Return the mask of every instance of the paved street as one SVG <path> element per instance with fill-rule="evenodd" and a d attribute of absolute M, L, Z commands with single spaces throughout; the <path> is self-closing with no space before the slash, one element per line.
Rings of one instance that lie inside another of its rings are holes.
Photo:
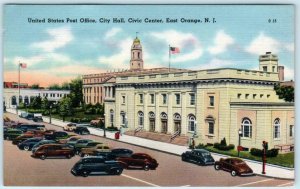
<path fill-rule="evenodd" d="M 41 160 L 30 157 L 31 152 L 21 151 L 9 141 L 4 141 L 3 156 L 4 161 L 3 165 L 4 169 L 4 185 L 9 186 L 179 186 L 243 186 L 247 187 L 258 186 L 292 186 L 294 181 L 269 178 L 259 176 L 245 177 L 233 177 L 227 172 L 214 170 L 213 166 L 200 166 L 190 163 L 182 162 L 180 157 L 178 156 L 152 150 L 96 136 L 89 135 L 84 137 L 109 144 L 112 148 L 117 147 L 127 148 L 131 149 L 135 152 L 142 152 L 147 153 L 154 157 L 158 161 L 159 165 L 157 169 L 148 171 L 140 170 L 124 170 L 123 174 L 119 176 L 90 176 L 86 178 L 73 176 L 70 172 L 71 168 L 81 158 L 76 156 L 71 159 L 51 159 Z M 17 119 L 23 122 L 28 121 L 20 118 L 12 114 L 4 114 L 15 120 Z M 45 123 L 47 129 L 63 130 L 56 126 Z"/>

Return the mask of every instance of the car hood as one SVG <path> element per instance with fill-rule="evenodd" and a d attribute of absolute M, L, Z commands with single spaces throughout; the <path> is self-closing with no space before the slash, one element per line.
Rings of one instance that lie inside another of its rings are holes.
<path fill-rule="evenodd" d="M 216 161 L 212 158 L 214 157 L 209 156 L 207 157 L 202 158 L 204 159 L 204 162 L 214 162 Z"/>
<path fill-rule="evenodd" d="M 237 169 L 241 172 L 245 172 L 250 173 L 248 172 L 253 172 L 251 168 L 246 164 L 241 164 L 243 165 L 234 166 L 238 168 Z"/>

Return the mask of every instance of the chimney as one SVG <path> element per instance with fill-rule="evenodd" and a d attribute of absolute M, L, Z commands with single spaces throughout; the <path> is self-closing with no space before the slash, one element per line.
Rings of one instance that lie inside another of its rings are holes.
<path fill-rule="evenodd" d="M 278 66 L 278 72 L 279 80 L 280 82 L 284 81 L 284 66 Z"/>

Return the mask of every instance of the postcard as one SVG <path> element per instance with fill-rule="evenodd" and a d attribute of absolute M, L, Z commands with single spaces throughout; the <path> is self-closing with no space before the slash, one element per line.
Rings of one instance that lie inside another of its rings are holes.
<path fill-rule="evenodd" d="M 233 186 L 246 187 L 281 187 L 294 185 L 295 117 L 294 94 L 295 34 L 294 5 L 146 5 L 139 4 L 115 5 L 110 4 L 80 5 L 45 5 L 5 4 L 3 18 L 4 22 L 3 47 L 4 62 L 3 105 L 3 180 L 5 186 L 87 186 L 110 187 L 229 187 Z"/>

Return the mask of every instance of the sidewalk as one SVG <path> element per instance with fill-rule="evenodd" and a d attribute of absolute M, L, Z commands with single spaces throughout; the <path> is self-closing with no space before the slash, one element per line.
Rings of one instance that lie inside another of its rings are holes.
<path fill-rule="evenodd" d="M 147 139 L 131 136 L 126 135 L 122 135 L 118 141 L 148 148 L 165 152 L 176 155 L 180 155 L 184 152 L 191 149 L 188 149 L 188 147 L 171 144 Z M 262 163 L 250 160 L 244 159 L 250 167 L 251 167 L 255 174 L 270 177 L 286 179 L 294 179 L 294 168 L 287 168 L 275 165 L 269 164 L 266 165 L 266 175 L 261 174 L 262 168 Z M 103 130 L 94 128 L 89 128 L 91 134 L 98 136 L 103 136 Z M 51 121 L 53 125 L 56 125 L 62 127 L 70 122 L 62 122 L 61 120 L 53 119 L 53 117 Z M 213 153 L 212 152 L 213 159 L 218 160 L 223 157 L 229 157 L 229 156 Z M 114 132 L 110 132 L 106 131 L 106 137 L 114 140 Z M 43 116 L 43 121 L 49 123 L 49 117 Z M 16 114 L 15 110 L 10 109 L 6 111 L 8 112 Z M 20 110 L 19 113 L 20 115 Z"/>

